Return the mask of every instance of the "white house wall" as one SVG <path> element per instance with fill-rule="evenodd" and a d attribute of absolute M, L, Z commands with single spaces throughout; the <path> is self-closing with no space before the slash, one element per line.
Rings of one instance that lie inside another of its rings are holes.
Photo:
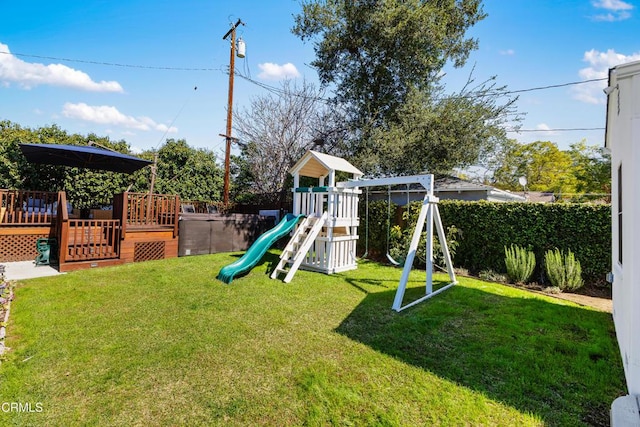
<path fill-rule="evenodd" d="M 608 99 L 607 136 L 607 146 L 611 149 L 612 161 L 612 248 L 613 296 L 613 316 L 629 394 L 640 395 L 640 235 L 640 227 L 637 220 L 640 216 L 640 136 L 640 62 L 618 66 L 611 74 L 610 82 L 611 92 Z M 618 254 L 619 231 L 618 226 L 618 196 L 619 192 L 618 171 L 622 165 L 622 264 L 620 264 Z"/>

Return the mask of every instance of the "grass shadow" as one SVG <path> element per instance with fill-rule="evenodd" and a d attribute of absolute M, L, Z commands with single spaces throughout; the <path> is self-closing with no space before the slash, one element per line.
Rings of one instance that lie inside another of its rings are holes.
<path fill-rule="evenodd" d="M 396 290 L 369 293 L 358 306 L 337 328 L 337 332 L 409 364 L 431 372 L 511 406 L 522 412 L 536 414 L 550 425 L 609 425 L 608 407 L 616 397 L 624 393 L 623 373 L 610 314 L 546 301 L 507 291 L 502 294 L 470 286 L 457 285 L 428 301 L 398 314 L 389 309 Z M 424 289 L 413 282 L 407 290 L 404 303 L 424 295 Z"/>
<path fill-rule="evenodd" d="M 394 279 L 374 278 L 359 278 L 351 276 L 347 274 L 341 273 L 337 273 L 334 277 L 339 277 L 353 287 L 366 294 L 371 293 L 370 287 L 378 288 L 376 292 L 380 291 L 379 287 L 380 288 L 385 289 L 395 288 L 398 281 Z"/>

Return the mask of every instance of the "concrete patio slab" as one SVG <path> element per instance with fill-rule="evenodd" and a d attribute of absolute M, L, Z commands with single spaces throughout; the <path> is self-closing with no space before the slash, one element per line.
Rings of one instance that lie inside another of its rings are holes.
<path fill-rule="evenodd" d="M 47 265 L 42 265 L 36 266 L 34 261 L 20 261 L 16 262 L 5 262 L 0 264 L 5 266 L 5 273 L 4 275 L 6 280 L 19 280 L 42 277 L 51 276 L 62 274 L 56 269 Z"/>

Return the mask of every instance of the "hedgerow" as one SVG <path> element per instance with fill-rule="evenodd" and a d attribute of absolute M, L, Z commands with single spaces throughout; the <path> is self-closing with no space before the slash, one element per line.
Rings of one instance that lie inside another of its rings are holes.
<path fill-rule="evenodd" d="M 546 282 L 542 266 L 545 252 L 557 248 L 566 252 L 570 250 L 581 263 L 583 278 L 587 284 L 604 285 L 606 273 L 610 271 L 611 247 L 611 214 L 609 205 L 550 203 L 501 203 L 481 201 L 475 202 L 444 200 L 438 204 L 444 228 L 454 226 L 461 232 L 457 239 L 458 245 L 453 261 L 455 266 L 464 268 L 474 273 L 485 270 L 506 273 L 504 248 L 513 245 L 532 248 L 538 262 L 532 279 L 542 283 Z M 386 253 L 386 202 L 378 201 L 369 204 L 369 254 L 374 256 Z M 359 247 L 359 253 L 364 253 L 365 229 L 365 210 L 362 202 L 360 216 L 361 221 Z M 407 219 L 401 226 L 406 227 L 415 224 L 419 208 L 419 202 L 414 202 Z M 402 212 L 406 212 L 405 208 L 399 206 L 397 214 L 392 215 L 392 225 L 401 222 Z M 395 213 L 395 205 L 391 208 Z"/>

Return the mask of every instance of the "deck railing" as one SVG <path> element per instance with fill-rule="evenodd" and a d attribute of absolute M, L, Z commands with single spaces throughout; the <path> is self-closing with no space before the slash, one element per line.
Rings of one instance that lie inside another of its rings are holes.
<path fill-rule="evenodd" d="M 120 219 L 122 222 L 122 233 L 124 234 L 128 228 L 144 228 L 155 227 L 172 228 L 175 236 L 177 236 L 180 203 L 179 196 L 175 195 L 169 195 L 141 193 L 133 193 L 125 192 L 114 197 L 114 219 Z"/>
<path fill-rule="evenodd" d="M 0 227 L 10 228 L 12 235 L 20 236 L 24 234 L 33 235 L 35 228 L 42 229 L 41 235 L 55 236 L 60 265 L 71 262 L 113 259 L 119 258 L 120 247 L 128 226 L 133 230 L 165 229 L 171 230 L 175 238 L 178 234 L 178 226 L 180 203 L 179 196 L 142 193 L 123 193 L 115 196 L 113 202 L 113 219 L 79 219 L 71 215 L 70 208 L 64 191 L 57 192 L 31 191 L 0 189 Z"/>
<path fill-rule="evenodd" d="M 50 223 L 57 214 L 58 208 L 58 193 L 54 192 L 14 190 L 0 189 L 0 224 L 5 225 L 23 225 L 36 224 L 40 225 Z"/>
<path fill-rule="evenodd" d="M 115 259 L 119 257 L 120 234 L 120 220 L 96 220 L 70 219 L 61 239 L 60 262 L 87 261 L 94 260 Z"/>
<path fill-rule="evenodd" d="M 102 220 L 69 218 L 68 206 L 65 192 L 61 191 L 58 195 L 57 204 L 58 208 L 56 220 L 56 235 L 59 246 L 59 259 L 60 265 L 70 262 L 79 261 L 90 261 L 94 260 L 115 259 L 119 257 L 120 239 L 120 220 Z"/>

